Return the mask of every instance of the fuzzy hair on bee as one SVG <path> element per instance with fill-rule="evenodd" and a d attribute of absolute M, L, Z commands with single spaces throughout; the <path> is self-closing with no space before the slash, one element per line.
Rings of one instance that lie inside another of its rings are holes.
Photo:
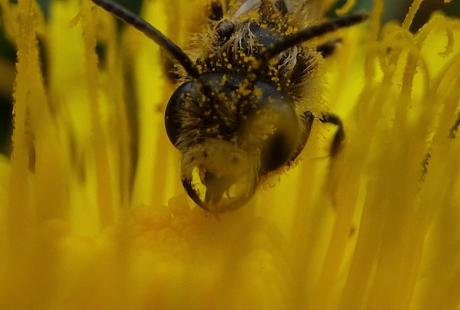
<path fill-rule="evenodd" d="M 311 102 L 315 97 L 314 87 L 320 60 L 331 55 L 341 40 L 337 38 L 312 46 L 311 41 L 336 30 L 363 22 L 368 17 L 364 14 L 355 14 L 328 21 L 318 22 L 313 5 L 307 0 L 212 0 L 209 4 L 209 29 L 198 35 L 194 45 L 185 52 L 149 23 L 110 0 L 92 0 L 93 2 L 144 33 L 159 45 L 178 66 L 179 85 L 168 102 L 165 113 L 165 125 L 167 134 L 171 142 L 182 154 L 181 165 L 182 184 L 190 198 L 199 206 L 214 213 L 224 212 L 240 207 L 250 199 L 263 178 L 293 163 L 303 149 L 308 139 L 315 117 L 322 122 L 337 125 L 337 131 L 331 143 L 331 156 L 336 154 L 344 137 L 344 132 L 341 120 L 333 114 L 313 111 Z"/>

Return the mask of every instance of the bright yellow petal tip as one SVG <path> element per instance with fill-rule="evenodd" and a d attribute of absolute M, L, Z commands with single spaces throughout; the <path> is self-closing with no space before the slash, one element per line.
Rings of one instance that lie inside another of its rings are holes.
<path fill-rule="evenodd" d="M 118 39 L 114 19 L 87 0 L 52 1 L 46 22 L 34 0 L 19 0 L 17 5 L 0 0 L 0 12 L 7 34 L 17 45 L 18 56 L 15 92 L 13 150 L 11 161 L 0 156 L 0 309 L 417 309 L 460 309 L 460 133 L 457 129 L 460 107 L 460 20 L 437 14 L 414 35 L 408 31 L 421 1 L 415 1 L 402 25 L 392 23 L 381 27 L 379 21 L 384 1 L 376 1 L 369 23 L 343 32 L 344 44 L 336 55 L 323 64 L 325 91 L 320 95 L 331 110 L 343 116 L 347 139 L 337 158 L 326 157 L 332 129 L 317 124 L 297 166 L 263 184 L 245 207 L 216 217 L 192 205 L 179 183 L 179 156 L 168 141 L 163 126 L 163 110 L 174 87 L 164 76 L 159 48 L 134 30 L 126 29 Z M 145 1 L 144 16 L 184 47 L 191 31 L 199 31 L 204 22 L 204 0 L 188 1 Z M 337 13 L 343 14 L 351 9 L 356 1 L 347 1 Z M 38 38 L 44 43 L 44 54 L 39 55 Z M 42 71 L 42 59 L 47 59 L 46 76 Z M 325 1 L 319 8 L 327 7 L 334 1 Z"/>

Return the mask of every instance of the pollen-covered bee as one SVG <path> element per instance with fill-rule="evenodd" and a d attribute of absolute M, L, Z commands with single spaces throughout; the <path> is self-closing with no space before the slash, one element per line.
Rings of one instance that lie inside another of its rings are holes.
<path fill-rule="evenodd" d="M 236 1 L 211 1 L 209 13 L 212 32 L 205 34 L 207 43 L 192 59 L 181 49 L 149 23 L 109 0 L 91 0 L 95 3 L 144 33 L 152 39 L 181 66 L 181 84 L 171 97 L 165 111 L 165 127 L 170 141 L 182 154 L 181 171 L 182 183 L 187 193 L 199 206 L 212 212 L 223 212 L 239 207 L 251 198 L 262 177 L 293 162 L 305 146 L 315 117 L 324 122 L 336 124 L 338 128 L 331 145 L 331 153 L 336 153 L 344 136 L 341 120 L 333 114 L 325 113 L 315 116 L 303 102 L 310 95 L 304 86 L 310 82 L 319 58 L 332 54 L 339 40 L 328 41 L 313 48 L 304 46 L 303 43 L 343 27 L 351 26 L 366 20 L 366 14 L 356 14 L 306 27 L 304 20 L 309 8 L 306 0 L 258 0 Z"/>

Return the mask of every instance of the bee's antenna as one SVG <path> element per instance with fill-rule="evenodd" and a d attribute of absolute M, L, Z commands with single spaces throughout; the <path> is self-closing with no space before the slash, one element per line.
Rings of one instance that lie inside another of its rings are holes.
<path fill-rule="evenodd" d="M 307 28 L 283 38 L 283 39 L 275 43 L 263 52 L 260 65 L 263 66 L 272 58 L 286 50 L 297 45 L 341 28 L 348 27 L 359 23 L 367 19 L 368 15 L 363 13 L 359 13 L 342 17 L 313 26 Z"/>
<path fill-rule="evenodd" d="M 150 38 L 168 53 L 172 57 L 178 61 L 184 68 L 188 74 L 195 78 L 199 78 L 200 74 L 188 55 L 184 53 L 180 47 L 179 47 L 164 35 L 157 29 L 143 19 L 129 11 L 120 5 L 109 0 L 92 0 L 93 2 L 107 11 L 113 14 L 118 18 L 136 28 Z"/>

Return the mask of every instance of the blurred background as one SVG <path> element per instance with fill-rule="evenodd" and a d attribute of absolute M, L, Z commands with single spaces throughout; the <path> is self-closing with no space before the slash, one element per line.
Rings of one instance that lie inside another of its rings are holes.
<path fill-rule="evenodd" d="M 5 36 L 3 30 L 4 26 L 1 11 L 0 13 L 0 153 L 9 156 L 11 149 L 11 143 L 10 138 L 12 131 L 12 94 L 14 85 L 15 65 L 16 52 L 14 46 Z M 429 17 L 433 11 L 442 10 L 445 14 L 453 16 L 460 16 L 460 1 L 453 1 L 445 5 L 443 0 L 424 0 L 414 22 L 412 31 L 416 31 Z M 384 22 L 392 20 L 402 20 L 412 0 L 385 0 L 386 5 L 383 19 Z M 138 13 L 141 7 L 142 0 L 118 0 L 116 1 L 133 11 Z M 372 6 L 372 0 L 357 0 L 355 11 L 369 11 Z M 39 3 L 43 10 L 46 18 L 48 15 L 48 9 L 52 1 L 63 1 L 61 0 L 38 0 Z M 338 1 L 337 6 L 341 6 L 346 0 Z M 10 0 L 10 2 L 16 2 L 16 0 Z"/>

